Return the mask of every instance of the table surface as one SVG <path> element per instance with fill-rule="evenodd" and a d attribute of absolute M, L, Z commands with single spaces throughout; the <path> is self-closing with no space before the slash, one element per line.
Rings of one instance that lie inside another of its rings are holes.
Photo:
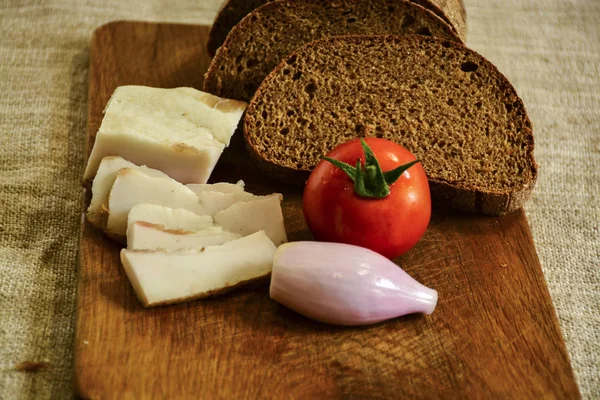
<path fill-rule="evenodd" d="M 78 236 L 83 192 L 78 182 L 82 174 L 86 119 L 89 44 L 93 29 L 111 20 L 128 19 L 211 24 L 220 0 L 136 1 L 83 2 L 76 0 L 7 0 L 0 5 L 0 181 L 0 355 L 0 398 L 67 398 L 73 390 L 73 340 Z M 538 187 L 525 209 L 582 395 L 586 398 L 600 398 L 600 231 L 600 27 L 600 0 L 466 0 L 469 30 L 468 45 L 490 59 L 511 80 L 524 101 L 534 124 L 536 157 L 541 165 Z"/>

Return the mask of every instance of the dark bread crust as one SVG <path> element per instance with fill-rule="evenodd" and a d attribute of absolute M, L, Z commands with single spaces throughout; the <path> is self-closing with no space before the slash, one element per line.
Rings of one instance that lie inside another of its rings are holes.
<path fill-rule="evenodd" d="M 274 1 L 275 0 L 225 0 L 218 12 L 209 33 L 207 48 L 209 55 L 213 58 L 220 46 L 224 43 L 229 32 L 248 14 L 264 4 Z M 466 42 L 467 29 L 465 8 L 462 0 L 409 0 L 433 12 L 450 25 L 462 40 Z"/>
<path fill-rule="evenodd" d="M 534 147 L 532 127 L 521 99 L 517 95 L 514 88 L 495 66 L 478 54 L 459 43 L 418 36 L 373 35 L 369 36 L 352 35 L 318 40 L 307 45 L 292 54 L 270 73 L 256 93 L 247 110 L 244 119 L 244 135 L 249 153 L 258 166 L 274 178 L 298 185 L 304 185 L 314 165 L 295 165 L 266 153 L 261 149 L 259 134 L 264 134 L 269 128 L 265 126 L 261 130 L 257 129 L 257 123 L 262 117 L 261 104 L 266 96 L 272 93 L 281 83 L 282 70 L 290 67 L 289 60 L 301 60 L 305 55 L 313 53 L 322 54 L 323 47 L 338 48 L 348 42 L 363 43 L 382 41 L 397 45 L 421 43 L 427 46 L 441 46 L 461 52 L 478 61 L 481 68 L 499 82 L 499 86 L 504 92 L 498 95 L 504 95 L 514 109 L 513 120 L 509 121 L 509 125 L 520 131 L 520 146 L 524 152 L 524 181 L 510 188 L 502 189 L 491 185 L 467 183 L 460 176 L 454 180 L 430 174 L 427 163 L 423 164 L 428 173 L 433 202 L 456 209 L 492 215 L 501 215 L 518 209 L 529 199 L 537 178 L 537 166 L 533 154 Z M 327 151 L 346 140 L 332 140 Z M 365 131 L 354 136 L 374 136 L 373 132 Z M 402 136 L 386 137 L 404 144 Z M 420 150 L 404 145 L 413 152 Z M 278 107 L 285 107 L 285 104 L 277 104 Z M 372 81 L 370 86 L 376 86 Z"/>
<path fill-rule="evenodd" d="M 467 27 L 467 15 L 463 0 L 409 0 L 424 7 L 432 11 L 450 25 L 451 25 L 462 41 L 466 43 L 468 30 Z"/>
<path fill-rule="evenodd" d="M 432 12 L 414 3 L 402 0 L 339 0 L 325 4 L 320 0 L 276 0 L 260 7 L 245 17 L 231 31 L 213 59 L 205 76 L 203 90 L 220 97 L 246 101 L 250 100 L 264 78 L 289 54 L 309 42 L 325 37 L 353 34 L 414 34 L 431 35 L 454 41 L 461 41 L 457 34 L 451 26 Z"/>
<path fill-rule="evenodd" d="M 520 190 L 509 192 L 496 192 L 481 188 L 469 188 L 457 186 L 451 183 L 429 179 L 430 189 L 434 207 L 445 208 L 449 208 L 495 216 L 502 215 L 515 211 L 521 208 L 525 202 L 529 200 L 535 183 L 527 184 Z"/>

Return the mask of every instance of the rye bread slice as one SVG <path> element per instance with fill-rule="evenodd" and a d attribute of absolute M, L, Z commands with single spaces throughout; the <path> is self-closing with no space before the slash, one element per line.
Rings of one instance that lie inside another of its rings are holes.
<path fill-rule="evenodd" d="M 324 2 L 320 0 L 277 0 L 260 7 L 248 15 L 231 31 L 223 45 L 219 48 L 205 76 L 204 91 L 226 98 L 249 101 L 264 78 L 289 54 L 309 42 L 324 37 L 349 34 L 383 34 L 387 33 L 402 34 L 415 33 L 438 36 L 451 40 L 460 41 L 453 29 L 436 15 L 420 6 L 403 0 L 339 0 Z"/>
<path fill-rule="evenodd" d="M 321 156 L 339 144 L 356 137 L 382 137 L 404 145 L 421 160 L 428 176 L 434 202 L 463 210 L 500 215 L 520 208 L 529 197 L 537 177 L 532 127 L 522 101 L 506 78 L 485 58 L 457 42 L 415 35 L 407 36 L 342 36 L 323 39 L 307 45 L 288 57 L 266 78 L 247 109 L 244 121 L 244 135 L 250 154 L 269 175 L 291 183 L 303 184 Z"/>
<path fill-rule="evenodd" d="M 224 42 L 229 32 L 248 14 L 264 4 L 274 1 L 275 0 L 225 0 L 221 6 L 210 29 L 207 45 L 207 50 L 211 57 L 214 56 L 217 50 Z M 467 29 L 466 18 L 466 12 L 462 0 L 409 0 L 433 12 L 446 22 L 450 24 L 462 40 L 466 42 Z"/>

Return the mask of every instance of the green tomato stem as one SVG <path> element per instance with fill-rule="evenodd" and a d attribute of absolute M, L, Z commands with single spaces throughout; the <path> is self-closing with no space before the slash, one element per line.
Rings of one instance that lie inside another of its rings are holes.
<path fill-rule="evenodd" d="M 327 157 L 321 158 L 331 163 L 338 168 L 345 172 L 354 183 L 354 190 L 356 194 L 362 197 L 380 199 L 389 196 L 390 192 L 390 186 L 397 181 L 404 172 L 420 161 L 416 160 L 408 163 L 386 172 L 383 172 L 377 159 L 371 149 L 362 138 L 361 142 L 365 156 L 365 163 L 364 168 L 359 157 L 357 160 L 356 167 L 341 161 Z"/>

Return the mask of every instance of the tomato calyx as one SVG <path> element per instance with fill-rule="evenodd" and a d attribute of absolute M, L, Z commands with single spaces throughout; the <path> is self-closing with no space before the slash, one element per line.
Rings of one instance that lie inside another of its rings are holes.
<path fill-rule="evenodd" d="M 397 181 L 402 174 L 412 166 L 420 161 L 417 160 L 413 161 L 386 172 L 383 172 L 381 167 L 373 152 L 363 138 L 361 141 L 365 157 L 365 165 L 363 166 L 360 158 L 357 158 L 356 167 L 344 162 L 328 157 L 321 157 L 346 173 L 350 179 L 354 182 L 354 192 L 360 197 L 380 199 L 389 196 L 390 192 L 390 185 Z"/>

